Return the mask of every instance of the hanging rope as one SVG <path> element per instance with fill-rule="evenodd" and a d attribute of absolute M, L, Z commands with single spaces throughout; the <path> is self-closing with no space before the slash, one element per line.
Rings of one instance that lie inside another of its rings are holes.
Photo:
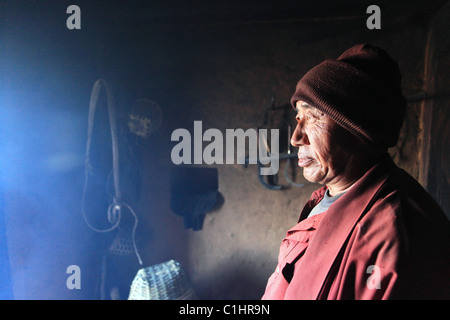
<path fill-rule="evenodd" d="M 89 107 L 87 141 L 86 147 L 85 168 L 85 178 L 82 196 L 82 216 L 88 227 L 97 232 L 102 233 L 110 232 L 114 230 L 119 226 L 123 207 L 127 208 L 134 217 L 135 221 L 132 231 L 132 242 L 134 251 L 140 264 L 142 265 L 142 261 L 135 242 L 135 235 L 138 222 L 138 218 L 131 206 L 123 201 L 120 188 L 119 169 L 119 149 L 118 145 L 116 121 L 114 98 L 111 90 L 106 82 L 99 78 L 94 84 L 91 94 Z M 85 209 L 85 201 L 87 190 L 89 177 L 93 172 L 93 168 L 90 160 L 90 156 L 93 132 L 96 108 L 98 99 L 102 86 L 105 88 L 108 109 L 112 149 L 113 166 L 112 171 L 113 176 L 114 194 L 112 201 L 107 210 L 107 219 L 112 226 L 104 229 L 100 229 L 93 226 L 86 217 Z"/>

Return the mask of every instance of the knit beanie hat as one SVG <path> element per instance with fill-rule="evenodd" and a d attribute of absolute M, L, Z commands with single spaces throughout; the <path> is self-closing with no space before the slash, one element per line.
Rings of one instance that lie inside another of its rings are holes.
<path fill-rule="evenodd" d="M 358 44 L 347 50 L 337 60 L 326 60 L 309 71 L 301 78 L 291 99 L 291 105 L 295 108 L 296 101 L 301 100 L 320 110 L 329 116 L 341 126 L 367 143 L 385 147 L 394 146 L 397 142 L 404 118 L 406 109 L 406 100 L 401 91 L 401 77 L 398 65 L 383 49 L 366 44 Z"/>

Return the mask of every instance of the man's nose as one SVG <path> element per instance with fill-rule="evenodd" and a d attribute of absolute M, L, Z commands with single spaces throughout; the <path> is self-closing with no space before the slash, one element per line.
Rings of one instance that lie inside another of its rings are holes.
<path fill-rule="evenodd" d="M 304 145 L 309 144 L 309 141 L 304 129 L 306 128 L 304 128 L 303 119 L 302 121 L 298 121 L 290 141 L 292 146 L 297 147 Z"/>

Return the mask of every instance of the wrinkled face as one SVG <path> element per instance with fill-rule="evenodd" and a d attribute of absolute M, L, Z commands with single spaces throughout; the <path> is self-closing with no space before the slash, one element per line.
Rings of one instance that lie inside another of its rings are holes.
<path fill-rule="evenodd" d="M 303 168 L 303 174 L 306 179 L 311 182 L 331 185 L 340 181 L 345 181 L 351 173 L 351 168 L 347 168 L 346 165 L 355 154 L 355 150 L 356 146 L 355 139 L 349 132 L 340 126 L 326 114 L 302 101 L 297 101 L 296 106 L 296 115 L 297 125 L 291 139 L 291 143 L 294 147 L 298 147 L 298 165 Z"/>

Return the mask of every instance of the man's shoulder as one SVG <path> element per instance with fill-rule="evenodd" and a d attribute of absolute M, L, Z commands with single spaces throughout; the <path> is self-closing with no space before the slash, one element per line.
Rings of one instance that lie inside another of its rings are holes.
<path fill-rule="evenodd" d="M 398 167 L 394 167 L 392 170 L 384 188 L 384 194 L 391 194 L 395 195 L 394 199 L 400 202 L 401 207 L 409 212 L 415 212 L 424 214 L 430 218 L 434 216 L 442 218 L 445 217 L 448 222 L 444 212 L 440 206 L 436 201 L 420 183 L 408 173 L 404 170 Z"/>
<path fill-rule="evenodd" d="M 367 219 L 374 219 L 388 228 L 391 226 L 396 229 L 401 228 L 410 236 L 416 237 L 420 234 L 430 237 L 437 237 L 441 236 L 447 238 L 450 233 L 450 221 L 442 209 L 432 196 L 420 184 L 420 183 L 404 170 L 395 166 L 392 169 L 386 182 L 380 189 L 374 200 L 374 204 L 369 213 Z"/>

